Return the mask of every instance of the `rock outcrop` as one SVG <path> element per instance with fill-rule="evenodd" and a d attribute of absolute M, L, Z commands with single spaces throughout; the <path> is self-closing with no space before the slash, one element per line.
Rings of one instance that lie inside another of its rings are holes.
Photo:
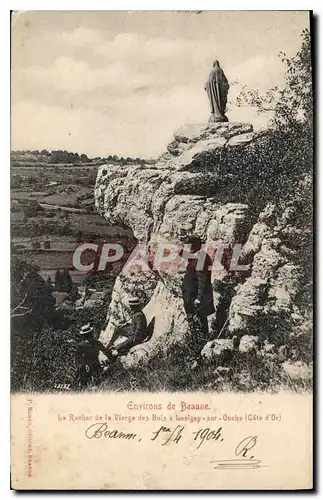
<path fill-rule="evenodd" d="M 307 231 L 295 214 L 299 208 L 295 207 L 296 199 L 281 203 L 277 186 L 284 174 L 282 165 L 271 159 L 271 130 L 254 132 L 251 124 L 241 123 L 217 123 L 186 126 L 177 131 L 167 150 L 153 166 L 122 166 L 104 165 L 99 168 L 95 190 L 96 207 L 109 223 L 129 227 L 138 242 L 152 246 L 161 241 L 178 242 L 185 233 L 199 234 L 209 244 L 220 241 L 229 245 L 241 244 L 251 271 L 234 274 L 222 270 L 213 274 L 215 306 L 223 299 L 223 289 L 230 289 L 223 334 L 215 329 L 214 338 L 219 334 L 226 337 L 249 335 L 278 346 L 286 343 L 309 320 L 297 299 L 304 283 L 304 274 L 299 256 L 298 235 Z M 127 318 L 127 297 L 141 292 L 146 303 L 145 310 L 148 321 L 155 317 L 154 334 L 148 342 L 133 348 L 122 360 L 124 366 L 133 366 L 140 362 L 148 362 L 151 357 L 160 352 L 166 353 L 175 344 L 182 345 L 188 342 L 189 331 L 180 293 L 182 275 L 171 273 L 168 269 L 158 274 L 147 268 L 142 274 L 123 270 L 116 281 L 108 313 L 109 324 L 101 334 L 101 340 L 107 344 L 116 323 Z M 214 346 L 205 346 L 205 353 L 214 354 Z M 310 181 L 305 177 L 299 180 L 305 187 Z M 216 325 L 216 313 L 213 319 Z"/>

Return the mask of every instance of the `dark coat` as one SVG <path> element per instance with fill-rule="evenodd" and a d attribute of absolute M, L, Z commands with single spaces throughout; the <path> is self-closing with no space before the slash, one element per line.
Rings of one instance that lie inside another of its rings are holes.
<path fill-rule="evenodd" d="M 147 336 L 147 322 L 145 314 L 140 310 L 141 311 L 138 311 L 133 314 L 131 322 L 132 338 L 134 342 L 143 342 L 143 341 Z"/>
<path fill-rule="evenodd" d="M 196 313 L 202 316 L 209 316 L 215 312 L 211 279 L 211 271 L 207 268 L 212 266 L 212 262 L 209 256 L 206 254 L 203 270 L 196 270 L 197 263 L 197 259 L 189 260 L 186 270 L 182 285 L 182 290 L 185 313 Z M 195 308 L 194 302 L 197 298 L 201 303 Z"/>
<path fill-rule="evenodd" d="M 106 349 L 104 345 L 99 341 L 95 339 L 84 339 L 79 342 L 77 346 L 76 353 L 76 365 L 79 367 L 88 365 L 90 368 L 99 366 L 99 354 L 101 350 L 106 355 Z"/>

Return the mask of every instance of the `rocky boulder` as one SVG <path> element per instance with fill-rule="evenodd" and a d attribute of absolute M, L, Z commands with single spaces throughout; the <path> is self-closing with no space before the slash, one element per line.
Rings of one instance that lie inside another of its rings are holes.
<path fill-rule="evenodd" d="M 300 380 L 307 381 L 312 379 L 313 375 L 313 371 L 312 367 L 305 363 L 301 361 L 294 362 L 288 361 L 287 361 L 283 363 L 282 367 L 284 372 L 290 379 L 295 380 Z"/>
<path fill-rule="evenodd" d="M 221 242 L 226 245 L 241 245 L 250 271 L 233 274 L 221 267 L 212 274 L 217 315 L 222 306 L 222 322 L 215 317 L 215 336 L 224 325 L 226 336 L 240 338 L 244 335 L 259 336 L 259 340 L 281 345 L 288 341 L 294 330 L 294 324 L 300 331 L 302 323 L 309 320 L 308 315 L 299 309 L 298 298 L 303 286 L 303 270 L 300 263 L 299 248 L 301 237 L 307 233 L 300 219 L 295 218 L 298 200 L 281 205 L 276 185 L 281 179 L 277 173 L 283 166 L 271 160 L 271 130 L 254 132 L 251 124 L 229 123 L 187 125 L 177 131 L 167 149 L 154 165 L 101 166 L 98 171 L 95 189 L 96 208 L 109 224 L 117 224 L 130 229 L 138 243 L 151 247 L 165 241 L 178 244 L 182 236 L 188 233 L 198 234 L 211 246 Z M 182 275 L 166 269 L 157 273 L 148 267 L 140 274 L 123 270 L 117 278 L 107 316 L 108 324 L 100 337 L 103 343 L 108 342 L 117 323 L 128 317 L 127 301 L 130 296 L 142 294 L 146 305 L 144 309 L 148 322 L 155 318 L 153 337 L 145 344 L 134 347 L 121 361 L 127 366 L 134 366 L 140 362 L 147 362 L 160 352 L 166 352 L 174 345 L 187 345 L 188 327 L 181 296 Z M 221 350 L 233 351 L 232 340 L 219 338 L 216 344 L 204 346 L 203 354 L 207 358 L 218 358 Z M 300 192 L 310 188 L 310 183 L 302 178 Z M 219 292 L 219 282 L 224 292 Z M 230 293 L 225 295 L 229 287 Z"/>
<path fill-rule="evenodd" d="M 243 335 L 240 341 L 239 348 L 239 352 L 247 354 L 254 353 L 258 350 L 259 346 L 259 339 L 257 336 L 247 335 Z"/>
<path fill-rule="evenodd" d="M 202 358 L 210 362 L 211 361 L 218 363 L 216 364 L 221 364 L 229 361 L 232 357 L 233 352 L 234 348 L 234 344 L 233 339 L 218 339 L 207 343 L 203 348 L 201 352 Z"/>

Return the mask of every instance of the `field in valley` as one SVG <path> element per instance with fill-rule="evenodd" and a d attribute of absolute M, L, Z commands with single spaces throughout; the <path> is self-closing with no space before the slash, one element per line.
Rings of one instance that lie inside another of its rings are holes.
<path fill-rule="evenodd" d="M 128 231 L 120 227 L 109 226 L 103 217 L 96 212 L 94 204 L 94 186 L 99 162 L 71 164 L 53 164 L 19 159 L 15 158 L 11 166 L 11 232 L 12 252 L 19 255 L 28 262 L 37 266 L 45 279 L 49 276 L 53 279 L 57 269 L 66 268 L 70 270 L 73 281 L 80 282 L 85 277 L 73 271 L 73 252 L 79 243 L 91 239 L 113 241 L 127 240 L 131 236 Z"/>

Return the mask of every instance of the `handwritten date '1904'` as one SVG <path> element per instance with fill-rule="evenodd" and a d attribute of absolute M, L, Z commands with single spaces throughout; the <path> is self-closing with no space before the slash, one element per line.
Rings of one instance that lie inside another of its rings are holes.
<path fill-rule="evenodd" d="M 258 469 L 265 466 L 261 465 L 261 461 L 255 457 L 255 448 L 257 444 L 258 436 L 249 436 L 244 438 L 235 446 L 234 453 L 235 458 L 220 460 L 212 460 L 211 463 L 214 469 L 221 470 L 237 470 Z M 141 441 L 141 438 L 137 434 L 120 432 L 116 430 L 110 430 L 106 422 L 91 425 L 86 431 L 85 434 L 88 439 L 111 438 L 119 440 L 130 440 Z M 150 440 L 161 446 L 164 446 L 173 444 L 177 445 L 183 438 L 185 428 L 182 424 L 171 428 L 170 427 L 162 426 L 156 431 L 152 433 Z M 216 442 L 220 443 L 224 441 L 223 428 L 212 429 L 208 428 L 202 428 L 192 433 L 194 437 L 193 440 L 196 444 L 196 449 L 198 449 L 207 442 Z"/>
<path fill-rule="evenodd" d="M 152 442 L 158 439 L 161 441 L 161 445 L 164 446 L 169 443 L 173 442 L 178 443 L 182 437 L 184 426 L 177 425 L 173 430 L 162 425 L 157 431 L 153 433 Z M 201 447 L 205 440 L 209 441 L 211 440 L 215 441 L 219 440 L 223 441 L 222 432 L 222 427 L 219 427 L 216 431 L 209 428 L 201 429 L 193 433 L 194 437 L 194 441 L 198 441 L 197 449 Z"/>

